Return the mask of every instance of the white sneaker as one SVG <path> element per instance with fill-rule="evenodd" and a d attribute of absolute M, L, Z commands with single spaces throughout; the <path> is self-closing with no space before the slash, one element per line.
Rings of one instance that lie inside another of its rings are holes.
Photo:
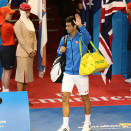
<path fill-rule="evenodd" d="M 83 125 L 82 131 L 91 131 L 91 124 L 84 124 L 84 127 Z"/>
<path fill-rule="evenodd" d="M 131 85 L 131 78 L 125 80 L 126 83 L 130 83 Z"/>
<path fill-rule="evenodd" d="M 69 127 L 65 128 L 67 127 L 62 127 L 56 131 L 70 131 L 70 128 Z"/>

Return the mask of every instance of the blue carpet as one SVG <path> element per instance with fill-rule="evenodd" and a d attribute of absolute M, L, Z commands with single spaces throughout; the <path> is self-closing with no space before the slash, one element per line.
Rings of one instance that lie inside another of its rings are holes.
<path fill-rule="evenodd" d="M 102 106 L 92 107 L 92 113 L 91 117 L 92 127 L 92 131 L 109 131 L 107 130 L 114 131 L 131 131 L 131 105 L 127 105 L 129 106 Z M 61 126 L 62 122 L 62 113 L 61 108 L 44 108 L 42 109 L 32 109 L 30 110 L 31 124 L 31 131 L 57 131 L 57 129 Z M 83 108 L 79 107 L 73 107 L 72 109 L 71 107 L 70 120 L 70 125 L 71 131 L 81 131 L 82 126 L 84 121 L 84 112 Z"/>

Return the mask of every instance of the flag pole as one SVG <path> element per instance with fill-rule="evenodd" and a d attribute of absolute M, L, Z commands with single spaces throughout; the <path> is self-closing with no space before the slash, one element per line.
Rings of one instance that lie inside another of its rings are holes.
<path fill-rule="evenodd" d="M 11 4 L 12 0 L 9 0 L 8 5 L 6 5 L 10 7 L 8 8 L 11 8 Z"/>
<path fill-rule="evenodd" d="M 125 0 L 123 0 L 124 5 L 125 4 L 127 10 L 127 5 Z"/>
<path fill-rule="evenodd" d="M 11 4 L 12 0 L 9 0 L 9 3 L 7 4 Z"/>

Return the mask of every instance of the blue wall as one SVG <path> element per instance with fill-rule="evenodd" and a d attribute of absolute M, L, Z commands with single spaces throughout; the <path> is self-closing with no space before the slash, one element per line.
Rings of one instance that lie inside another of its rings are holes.
<path fill-rule="evenodd" d="M 129 60 L 128 60 L 131 56 L 131 51 L 130 53 L 127 49 L 128 30 L 129 24 L 127 19 L 126 14 L 124 14 L 119 11 L 113 15 L 113 21 L 112 19 L 113 27 L 113 36 L 112 47 L 113 63 L 113 67 L 112 72 L 114 75 L 118 74 L 122 74 L 125 76 L 123 77 L 128 77 L 129 74 L 131 74 L 130 67 L 131 67 L 130 63 L 131 64 Z M 94 18 L 94 22 L 93 24 L 94 28 L 93 41 L 97 48 L 98 48 L 99 43 L 99 39 L 100 23 L 100 16 L 101 10 L 99 10 L 99 11 L 95 13 Z M 97 74 L 99 74 L 98 72 Z"/>

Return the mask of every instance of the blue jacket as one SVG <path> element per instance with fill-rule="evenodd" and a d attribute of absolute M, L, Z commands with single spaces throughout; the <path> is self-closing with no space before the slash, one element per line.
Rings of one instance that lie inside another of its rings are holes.
<path fill-rule="evenodd" d="M 80 29 L 80 32 L 77 32 L 75 36 L 71 39 L 69 33 L 68 35 L 67 42 L 66 57 L 65 73 L 72 75 L 79 75 L 79 69 L 81 57 L 80 55 L 79 42 L 80 35 L 82 35 L 82 39 L 86 46 L 87 46 L 91 39 L 91 36 L 90 35 L 84 26 L 82 26 L 78 29 Z M 62 47 L 64 44 L 64 35 L 61 39 L 60 44 L 57 50 L 58 55 L 63 55 L 60 52 L 61 45 Z M 84 46 L 82 42 L 81 41 L 82 47 L 82 54 L 83 54 L 87 52 L 87 48 Z"/>

